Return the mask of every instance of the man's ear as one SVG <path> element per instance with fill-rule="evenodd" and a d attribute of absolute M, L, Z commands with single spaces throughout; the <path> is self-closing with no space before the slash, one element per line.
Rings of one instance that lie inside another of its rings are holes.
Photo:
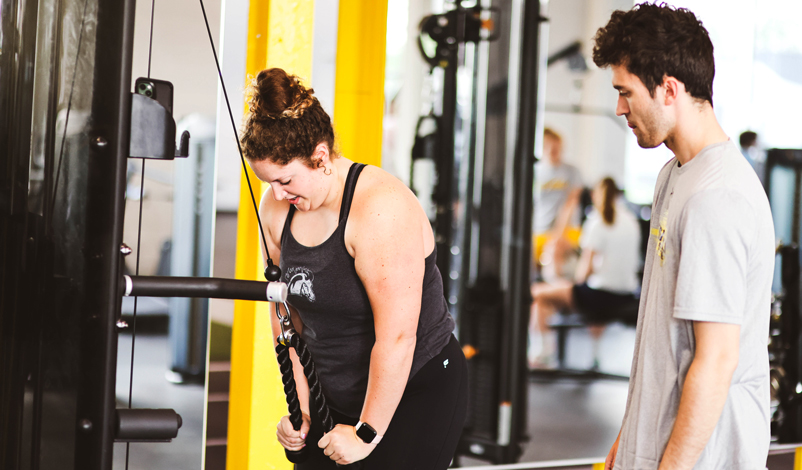
<path fill-rule="evenodd" d="M 670 76 L 664 77 L 661 87 L 665 90 L 664 103 L 667 106 L 673 105 L 680 96 L 680 95 L 686 91 L 683 83 L 674 77 Z"/>

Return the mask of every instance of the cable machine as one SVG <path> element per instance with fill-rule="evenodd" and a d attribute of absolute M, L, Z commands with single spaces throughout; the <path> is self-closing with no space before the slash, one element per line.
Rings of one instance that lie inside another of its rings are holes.
<path fill-rule="evenodd" d="M 772 420 L 772 434 L 781 443 L 802 442 L 802 388 L 799 384 L 802 379 L 802 289 L 800 274 L 800 231 L 802 220 L 802 150 L 772 149 L 767 152 L 765 184 L 771 207 L 776 237 L 779 241 L 773 286 L 773 300 L 771 313 L 769 347 L 771 396 L 773 413 Z"/>
<path fill-rule="evenodd" d="M 515 462 L 522 452 L 521 445 L 526 439 L 526 335 L 530 303 L 529 282 L 531 243 L 532 194 L 536 117 L 540 12 L 539 1 L 471 2 L 456 0 L 449 11 L 422 19 L 420 49 L 439 85 L 440 100 L 435 99 L 432 115 L 422 117 L 436 122 L 436 130 L 417 137 L 412 160 L 433 159 L 437 182 L 432 192 L 436 210 L 434 225 L 438 251 L 438 263 L 450 309 L 457 318 L 458 331 L 469 365 L 469 411 L 465 431 L 456 453 L 497 463 Z M 464 104 L 461 98 L 471 95 L 470 103 Z"/>

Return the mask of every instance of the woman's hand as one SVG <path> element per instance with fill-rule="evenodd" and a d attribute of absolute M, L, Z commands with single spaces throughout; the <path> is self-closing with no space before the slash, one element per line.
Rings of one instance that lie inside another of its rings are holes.
<path fill-rule="evenodd" d="M 305 440 L 309 431 L 311 422 L 310 417 L 306 414 L 302 414 L 303 419 L 301 429 L 297 431 L 294 429 L 289 419 L 289 415 L 282 417 L 277 426 L 277 437 L 280 444 L 286 449 L 292 451 L 299 451 L 306 445 Z"/>
<path fill-rule="evenodd" d="M 318 446 L 323 449 L 325 455 L 338 464 L 343 465 L 350 464 L 365 458 L 372 452 L 376 445 L 364 443 L 356 434 L 355 427 L 346 425 L 338 424 L 332 431 L 324 435 L 318 443 Z"/>

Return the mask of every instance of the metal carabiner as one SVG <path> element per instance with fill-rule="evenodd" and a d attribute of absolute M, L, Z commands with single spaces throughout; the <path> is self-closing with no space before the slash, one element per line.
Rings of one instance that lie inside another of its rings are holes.
<path fill-rule="evenodd" d="M 280 323 L 281 331 L 281 335 L 277 339 L 278 342 L 285 346 L 289 347 L 291 336 L 297 333 L 292 326 L 290 318 L 290 311 L 286 302 L 282 302 L 287 313 L 286 316 L 281 315 L 279 304 L 278 302 L 275 303 L 276 315 Z"/>

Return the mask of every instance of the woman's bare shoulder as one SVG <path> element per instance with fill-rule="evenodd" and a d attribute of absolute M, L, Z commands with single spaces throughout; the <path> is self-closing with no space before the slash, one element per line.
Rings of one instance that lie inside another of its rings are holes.
<path fill-rule="evenodd" d="M 267 189 L 263 192 L 260 203 L 259 212 L 262 224 L 266 231 L 266 234 L 277 247 L 280 246 L 281 233 L 289 210 L 289 203 L 285 200 L 278 201 L 273 197 L 271 187 L 268 185 Z"/>
<path fill-rule="evenodd" d="M 422 209 L 417 199 L 410 189 L 400 180 L 386 171 L 376 166 L 366 166 L 362 172 L 356 186 L 353 199 L 352 214 L 355 210 L 357 216 L 366 215 L 361 212 L 371 212 L 377 209 L 384 209 L 391 212 L 399 211 L 403 212 L 410 211 L 416 212 Z"/>

